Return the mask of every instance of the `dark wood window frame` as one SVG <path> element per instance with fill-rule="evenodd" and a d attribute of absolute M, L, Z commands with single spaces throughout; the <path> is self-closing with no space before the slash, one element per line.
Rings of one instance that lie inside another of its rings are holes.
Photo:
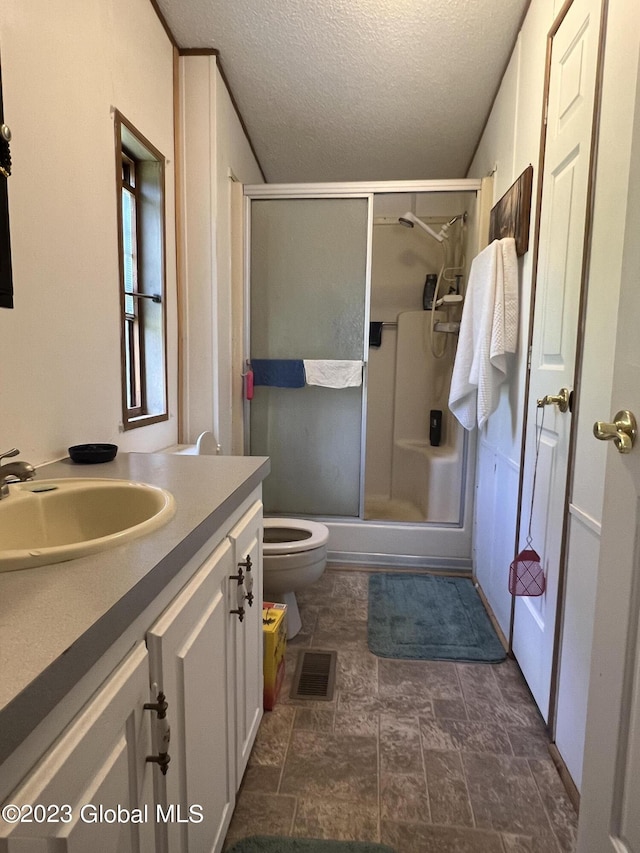
<path fill-rule="evenodd" d="M 0 308 L 14 308 L 10 236 L 8 196 L 8 179 L 4 174 L 0 174 Z M 3 124 L 3 111 L 1 65 L 0 67 L 0 125 Z"/>
<path fill-rule="evenodd" d="M 166 289 L 165 224 L 165 158 L 120 112 L 114 111 L 115 137 L 118 239 L 121 318 L 121 367 L 123 428 L 127 430 L 167 420 L 168 414 L 165 293 Z M 125 195 L 132 200 L 133 220 L 130 236 L 132 262 L 128 264 L 125 255 L 125 217 L 123 211 Z"/>

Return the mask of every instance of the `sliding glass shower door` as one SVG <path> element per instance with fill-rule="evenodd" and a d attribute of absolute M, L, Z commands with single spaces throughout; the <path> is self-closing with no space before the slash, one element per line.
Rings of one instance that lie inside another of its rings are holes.
<path fill-rule="evenodd" d="M 365 339 L 369 197 L 352 198 L 252 199 L 250 211 L 250 354 L 257 381 L 250 407 L 250 453 L 271 456 L 271 472 L 264 485 L 265 510 L 272 513 L 330 516 L 358 516 L 360 508 L 363 388 L 361 381 Z M 300 379 L 300 361 L 314 360 L 320 376 L 318 385 Z M 322 377 L 338 368 L 345 387 L 329 387 Z"/>

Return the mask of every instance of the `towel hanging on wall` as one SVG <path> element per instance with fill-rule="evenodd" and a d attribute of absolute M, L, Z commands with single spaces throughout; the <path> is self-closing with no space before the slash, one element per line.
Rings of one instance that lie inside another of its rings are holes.
<path fill-rule="evenodd" d="M 351 387 L 356 387 L 362 385 L 362 374 L 363 362 L 359 360 L 310 360 L 304 359 L 304 368 L 307 384 L 337 389 Z"/>
<path fill-rule="evenodd" d="M 482 427 L 497 407 L 499 400 L 499 387 L 507 377 L 507 354 L 516 352 L 518 328 L 518 269 L 514 238 L 505 238 L 491 243 L 473 260 L 466 293 L 449 398 L 449 408 L 465 429 L 472 430 L 475 426 Z"/>

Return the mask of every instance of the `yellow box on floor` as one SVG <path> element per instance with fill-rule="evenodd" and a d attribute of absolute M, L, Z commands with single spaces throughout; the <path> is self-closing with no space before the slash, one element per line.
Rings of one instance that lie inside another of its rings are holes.
<path fill-rule="evenodd" d="M 273 710 L 285 674 L 286 628 L 286 604 L 281 603 L 263 602 L 263 635 L 264 657 L 263 661 L 264 683 L 264 689 L 263 702 L 265 710 Z"/>

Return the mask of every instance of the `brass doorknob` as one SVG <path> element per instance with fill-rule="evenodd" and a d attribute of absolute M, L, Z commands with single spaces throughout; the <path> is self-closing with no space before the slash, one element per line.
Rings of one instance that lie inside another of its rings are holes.
<path fill-rule="evenodd" d="M 537 407 L 540 408 L 544 406 L 556 404 L 561 412 L 564 413 L 569 410 L 571 392 L 566 388 L 562 387 L 557 395 L 546 395 L 540 399 L 537 400 Z"/>
<path fill-rule="evenodd" d="M 603 422 L 597 422 L 594 424 L 593 431 L 596 438 L 600 440 L 613 440 L 618 452 L 626 454 L 630 452 L 635 442 L 637 431 L 637 423 L 633 414 L 628 410 L 622 410 L 616 413 L 613 423 Z"/>

